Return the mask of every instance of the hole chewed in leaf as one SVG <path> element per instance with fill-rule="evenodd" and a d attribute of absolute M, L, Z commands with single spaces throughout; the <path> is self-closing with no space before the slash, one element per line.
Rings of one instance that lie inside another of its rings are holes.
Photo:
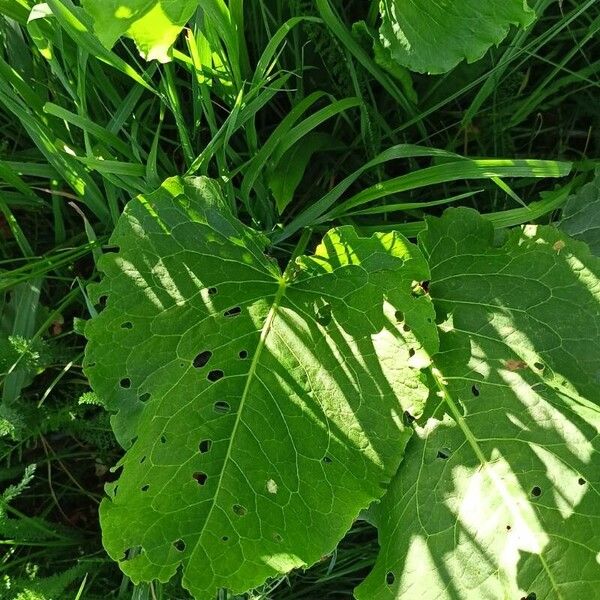
<path fill-rule="evenodd" d="M 173 544 L 174 548 L 179 552 L 184 552 L 186 547 L 184 540 L 180 539 L 179 539 L 173 542 Z"/>
<path fill-rule="evenodd" d="M 327 455 L 322 458 L 322 462 L 325 464 L 330 464 L 334 461 L 333 460 L 329 455 L 328 457 Z"/>
<path fill-rule="evenodd" d="M 192 363 L 196 369 L 200 369 L 206 365 L 213 353 L 209 350 L 204 350 L 198 354 L 194 359 Z"/>
<path fill-rule="evenodd" d="M 164 444 L 167 442 L 167 439 L 165 435 L 161 435 L 160 440 L 161 443 Z"/>
<path fill-rule="evenodd" d="M 127 378 L 124 378 L 120 380 L 119 384 L 121 388 L 125 389 L 129 389 L 131 386 L 131 379 Z"/>
<path fill-rule="evenodd" d="M 545 369 L 545 365 L 543 363 L 539 362 L 535 362 L 534 365 L 534 366 L 537 370 L 542 371 Z"/>
<path fill-rule="evenodd" d="M 403 423 L 408 426 L 410 426 L 416 419 L 410 412 L 406 410 L 403 414 Z"/>
<path fill-rule="evenodd" d="M 326 327 L 331 323 L 332 319 L 332 310 L 330 304 L 325 304 L 315 308 L 315 319 L 320 326 Z"/>
<path fill-rule="evenodd" d="M 228 402 L 224 401 L 218 401 L 214 403 L 213 408 L 214 412 L 220 414 L 226 414 L 230 412 L 231 410 L 231 406 Z"/>
<path fill-rule="evenodd" d="M 204 350 L 195 357 L 193 361 L 193 366 L 198 369 L 204 367 L 208 362 L 212 356 L 212 352 L 209 350 Z"/>
<path fill-rule="evenodd" d="M 585 485 L 587 483 L 585 479 L 580 477 L 578 480 L 578 484 L 581 486 Z"/>
<path fill-rule="evenodd" d="M 121 326 L 122 329 L 132 329 L 133 327 L 133 326 L 132 322 L 128 321 L 121 324 Z"/>
<path fill-rule="evenodd" d="M 199 452 L 202 454 L 208 453 L 211 449 L 212 445 L 212 440 L 208 439 L 204 439 L 206 440 L 202 440 L 199 444 Z"/>
<path fill-rule="evenodd" d="M 212 382 L 216 382 L 224 377 L 224 373 L 222 370 L 217 369 L 210 371 L 208 374 L 207 379 Z"/>
<path fill-rule="evenodd" d="M 390 571 L 386 575 L 386 581 L 387 585 L 393 585 L 395 581 L 395 577 L 394 573 Z"/>
<path fill-rule="evenodd" d="M 131 560 L 137 556 L 144 554 L 144 550 L 142 546 L 138 545 L 139 546 L 132 547 L 125 550 L 123 558 L 121 560 L 122 562 L 126 562 Z"/>
<path fill-rule="evenodd" d="M 424 296 L 429 293 L 429 289 L 430 281 L 424 281 L 420 282 L 416 281 L 412 281 L 412 295 L 416 298 Z"/>
<path fill-rule="evenodd" d="M 450 449 L 446 447 L 438 449 L 436 456 L 436 458 L 443 460 L 445 460 L 449 459 L 452 453 L 451 449 Z"/>
<path fill-rule="evenodd" d="M 140 403 L 141 402 L 146 403 L 150 398 L 151 394 L 147 392 L 139 396 Z"/>
<path fill-rule="evenodd" d="M 229 537 L 225 535 L 221 537 L 221 541 L 225 543 L 229 541 Z"/>
<path fill-rule="evenodd" d="M 281 543 L 283 541 L 283 537 L 278 533 L 277 532 L 273 532 L 272 536 L 273 540 L 277 543 Z"/>
<path fill-rule="evenodd" d="M 400 323 L 404 322 L 405 317 L 403 312 L 399 310 L 398 309 L 395 313 L 395 317 L 397 322 Z"/>
<path fill-rule="evenodd" d="M 238 355 L 241 360 L 244 360 L 248 358 L 248 351 L 246 350 L 241 350 Z"/>
<path fill-rule="evenodd" d="M 193 474 L 193 478 L 200 486 L 204 486 L 206 484 L 208 477 L 206 473 L 202 472 L 196 472 Z"/>
<path fill-rule="evenodd" d="M 246 515 L 248 512 L 247 508 L 245 506 L 238 504 L 234 504 L 232 507 L 232 511 L 238 516 L 242 517 Z"/>
<path fill-rule="evenodd" d="M 145 485 L 141 487 L 141 491 L 144 492 L 148 491 L 150 486 L 148 485 L 150 484 L 145 484 Z"/>
<path fill-rule="evenodd" d="M 237 306 L 236 306 L 224 312 L 223 316 L 226 317 L 235 317 L 240 315 L 241 313 L 241 307 Z"/>
<path fill-rule="evenodd" d="M 472 384 L 471 391 L 472 395 L 476 397 L 479 397 L 480 393 L 480 390 L 478 386 L 474 384 L 473 386 Z"/>
<path fill-rule="evenodd" d="M 536 498 L 541 496 L 542 492 L 541 488 L 538 486 L 534 486 L 531 491 L 531 495 Z"/>
<path fill-rule="evenodd" d="M 215 287 L 211 287 L 209 288 L 208 289 L 208 294 L 209 296 L 213 296 L 217 294 L 218 293 L 218 289 Z"/>

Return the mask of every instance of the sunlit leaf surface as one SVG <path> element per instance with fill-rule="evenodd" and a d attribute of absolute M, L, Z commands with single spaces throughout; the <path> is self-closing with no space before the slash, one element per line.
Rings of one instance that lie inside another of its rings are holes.
<path fill-rule="evenodd" d="M 156 59 L 162 62 L 170 60 L 169 51 L 183 27 L 192 16 L 200 0 L 83 0 L 83 6 L 94 20 L 94 31 L 98 38 L 110 49 L 123 34 L 133 38 L 141 54 L 148 60 Z"/>
<path fill-rule="evenodd" d="M 561 600 L 597 597 L 600 584 L 600 468 L 599 451 L 600 411 L 600 264 L 583 244 L 570 240 L 552 228 L 531 226 L 513 232 L 504 243 L 495 242 L 492 226 L 472 210 L 449 210 L 442 219 L 431 219 L 419 243 L 432 268 L 431 293 L 441 331 L 441 348 L 432 368 L 432 391 L 426 415 L 408 446 L 404 462 L 383 501 L 373 510 L 380 535 L 381 553 L 375 568 L 356 595 L 364 600 L 417 598 L 443 600 L 515 599 Z"/>
<path fill-rule="evenodd" d="M 533 20 L 535 14 L 527 5 L 526 0 L 458 0 L 454 1 L 408 0 L 381 0 L 380 7 L 382 19 L 380 34 L 383 45 L 389 49 L 393 58 L 402 65 L 415 71 L 435 74 L 447 72 L 463 60 L 473 62 L 481 58 L 492 45 L 499 44 L 508 34 L 510 25 L 528 26 Z"/>
<path fill-rule="evenodd" d="M 429 279 L 429 269 L 419 250 L 395 232 L 362 239 L 348 226 L 330 231 L 312 257 L 302 256 L 283 273 L 264 253 L 266 238 L 236 220 L 212 181 L 171 179 L 154 194 L 130 202 L 111 240 L 119 251 L 105 256 L 100 267 L 106 275 L 95 296 L 106 296 L 106 308 L 85 328 L 89 341 L 84 368 L 95 390 L 112 412 L 115 431 L 127 451 L 120 465 L 123 470 L 100 509 L 105 547 L 133 580 L 168 580 L 182 564 L 184 585 L 199 598 L 212 598 L 220 587 L 242 592 L 272 576 L 315 561 L 333 549 L 362 509 L 381 496 L 400 463 L 411 430 L 409 416 L 419 417 L 428 394 L 425 370 L 438 345 L 433 306 L 418 284 Z"/>

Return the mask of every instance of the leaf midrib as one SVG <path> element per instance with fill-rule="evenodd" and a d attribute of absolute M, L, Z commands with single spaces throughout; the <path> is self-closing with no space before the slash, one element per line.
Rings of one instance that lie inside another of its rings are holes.
<path fill-rule="evenodd" d="M 432 367 L 431 372 L 436 385 L 443 396 L 443 400 L 449 408 L 452 416 L 465 437 L 469 445 L 480 462 L 481 466 L 490 466 L 490 462 L 485 456 L 479 446 L 478 441 L 465 421 L 457 405 L 447 389 L 447 384 L 441 372 L 436 367 Z M 543 555 L 543 550 L 537 555 L 544 570 L 548 576 L 554 592 L 558 595 L 556 600 L 564 600 L 557 585 L 553 575 Z M 503 491 L 494 477 L 486 470 L 486 475 L 498 492 L 504 503 L 508 504 L 504 497 Z"/>
<path fill-rule="evenodd" d="M 285 275 L 279 279 L 279 286 L 262 329 L 260 338 L 249 369 L 236 417 L 230 436 L 226 454 L 223 463 L 212 502 L 201 529 L 199 533 L 198 540 L 194 550 L 194 554 L 197 548 L 201 543 L 202 536 L 210 520 L 220 494 L 222 481 L 228 463 L 230 459 L 237 431 L 240 424 L 245 402 L 249 392 L 251 384 L 253 383 L 258 365 L 274 320 L 287 288 L 287 281 Z"/>

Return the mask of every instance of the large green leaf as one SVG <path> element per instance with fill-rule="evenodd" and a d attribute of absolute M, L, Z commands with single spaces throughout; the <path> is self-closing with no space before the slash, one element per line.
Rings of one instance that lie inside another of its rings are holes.
<path fill-rule="evenodd" d="M 111 48 L 121 36 L 126 35 L 133 38 L 141 54 L 148 60 L 156 59 L 162 62 L 170 61 L 169 51 L 183 27 L 192 16 L 199 4 L 199 0 L 83 0 L 83 6 L 94 20 L 94 32 L 106 47 Z"/>
<path fill-rule="evenodd" d="M 531 226 L 513 232 L 504 244 L 495 243 L 492 225 L 469 209 L 449 210 L 442 219 L 430 219 L 420 242 L 432 268 L 431 292 L 441 330 L 441 349 L 432 367 L 432 395 L 426 415 L 407 448 L 405 459 L 385 498 L 373 511 L 380 534 L 381 552 L 375 569 L 356 593 L 360 600 L 414 598 L 444 600 L 518 599 L 557 600 L 597 598 L 600 584 L 600 470 L 599 466 L 600 424 L 600 264 L 583 244 L 568 239 L 552 228 Z"/>
<path fill-rule="evenodd" d="M 241 224 L 231 213 L 213 182 L 203 178 L 194 180 L 169 179 L 157 193 L 130 202 L 111 239 L 119 252 L 105 255 L 100 265 L 106 276 L 94 295 L 107 297 L 105 309 L 88 324 L 85 369 L 96 392 L 114 412 L 114 428 L 127 451 L 120 464 L 123 471 L 100 508 L 105 547 L 134 581 L 170 578 L 183 563 L 183 583 L 198 598 L 211 598 L 223 586 L 240 593 L 272 576 L 315 561 L 334 547 L 363 507 L 380 496 L 399 465 L 411 430 L 404 424 L 420 414 L 428 394 L 425 369 L 438 344 L 432 303 L 417 283 L 429 278 L 428 268 L 419 250 L 395 232 L 362 239 L 349 227 L 329 231 L 313 257 L 298 257 L 282 275 L 277 265 L 263 254 L 267 239 Z"/>
<path fill-rule="evenodd" d="M 598 170 L 593 181 L 585 185 L 574 195 L 569 198 L 564 207 L 560 226 L 563 231 L 575 238 L 586 242 L 595 256 L 600 256 L 600 170 Z"/>
<path fill-rule="evenodd" d="M 527 0 L 442 0 L 433 2 L 429 0 L 381 0 L 380 7 L 382 19 L 380 34 L 383 45 L 389 48 L 393 58 L 402 65 L 414 71 L 436 74 L 447 72 L 465 58 L 469 63 L 480 59 L 491 46 L 499 43 L 507 36 L 510 25 L 528 26 L 536 15 L 527 5 Z"/>

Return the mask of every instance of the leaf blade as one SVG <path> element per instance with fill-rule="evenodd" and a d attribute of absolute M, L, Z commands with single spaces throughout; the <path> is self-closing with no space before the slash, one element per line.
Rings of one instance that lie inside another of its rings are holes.
<path fill-rule="evenodd" d="M 560 229 L 569 235 L 588 244 L 593 254 L 600 257 L 600 171 L 597 171 L 593 181 L 585 185 L 575 194 L 569 197 L 563 209 Z"/>
<path fill-rule="evenodd" d="M 597 403 L 600 367 L 597 312 L 600 290 L 597 283 L 600 266 L 584 245 L 569 240 L 548 226 L 514 231 L 502 246 L 495 243 L 491 224 L 467 209 L 449 210 L 442 219 L 430 219 L 419 241 L 432 267 L 431 293 L 440 324 L 440 353 L 433 358 L 431 411 L 410 442 L 404 464 L 375 514 L 380 533 L 381 554 L 376 567 L 357 592 L 358 599 L 401 598 L 409 592 L 427 598 L 533 597 L 562 599 L 593 594 L 598 582 L 597 552 L 599 515 L 597 459 L 600 412 Z M 576 567 L 577 582 L 569 574 Z"/>
<path fill-rule="evenodd" d="M 203 180 L 169 180 L 158 193 L 131 202 L 111 241 L 120 252 L 102 259 L 105 280 L 94 296 L 108 295 L 107 307 L 87 327 L 86 371 L 95 390 L 115 414 L 112 425 L 127 451 L 120 464 L 124 471 L 100 509 L 106 548 L 133 580 L 169 579 L 183 561 L 185 586 L 200 597 L 208 597 L 222 586 L 241 592 L 291 568 L 314 562 L 333 548 L 362 509 L 381 494 L 398 467 L 409 434 L 402 413 L 421 414 L 427 392 L 421 368 L 438 344 L 429 298 L 412 296 L 412 280 L 428 278 L 428 268 L 417 249 L 396 233 L 360 239 L 350 227 L 330 231 L 312 257 L 300 257 L 284 274 L 263 253 L 266 239 L 234 219 L 213 183 Z"/>

